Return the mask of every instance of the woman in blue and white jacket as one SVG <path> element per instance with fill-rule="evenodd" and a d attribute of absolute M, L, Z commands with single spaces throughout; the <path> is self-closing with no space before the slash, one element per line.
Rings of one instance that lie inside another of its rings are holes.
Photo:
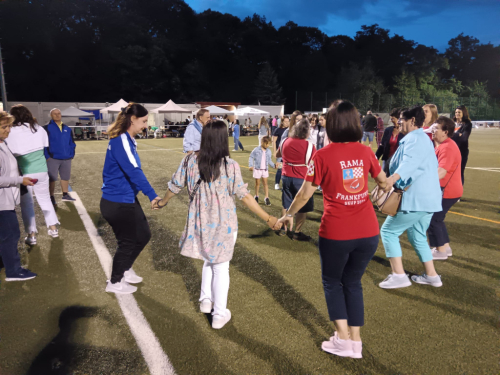
<path fill-rule="evenodd" d="M 255 180 L 255 194 L 254 198 L 258 204 L 258 197 L 259 193 L 260 179 L 262 179 L 265 192 L 265 205 L 269 206 L 271 205 L 269 197 L 268 178 L 269 177 L 268 166 L 276 168 L 276 166 L 272 160 L 272 153 L 269 147 L 272 142 L 271 138 L 268 136 L 264 136 L 261 140 L 261 145 L 255 148 L 251 153 L 249 159 L 249 167 L 250 171 L 253 171 L 253 176 Z"/>
<path fill-rule="evenodd" d="M 136 196 L 140 190 L 151 200 L 153 209 L 156 202 L 161 199 L 155 192 L 149 183 L 141 168 L 141 164 L 137 150 L 137 144 L 134 137 L 147 127 L 148 111 L 140 104 L 131 103 L 123 109 L 108 130 L 110 140 L 106 156 L 103 173 L 102 197 L 100 207 L 103 216 L 113 229 L 118 243 L 118 248 L 114 256 L 111 276 L 105 291 L 122 294 L 134 293 L 138 289 L 128 283 L 142 283 L 142 278 L 136 275 L 132 268 L 133 263 L 150 240 L 151 234 L 147 220 Z"/>

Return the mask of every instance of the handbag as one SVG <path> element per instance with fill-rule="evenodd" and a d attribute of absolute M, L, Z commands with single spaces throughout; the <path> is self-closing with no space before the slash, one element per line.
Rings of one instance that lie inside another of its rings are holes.
<path fill-rule="evenodd" d="M 384 192 L 378 185 L 372 190 L 370 199 L 372 203 L 376 205 L 378 209 L 381 213 L 386 214 L 390 216 L 395 216 L 397 213 L 400 207 L 403 194 L 409 187 L 409 185 L 405 190 L 394 188 L 394 187 L 388 192 Z"/>

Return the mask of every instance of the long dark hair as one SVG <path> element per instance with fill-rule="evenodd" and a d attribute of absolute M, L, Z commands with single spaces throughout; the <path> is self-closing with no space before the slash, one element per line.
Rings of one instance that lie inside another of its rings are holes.
<path fill-rule="evenodd" d="M 108 131 L 109 138 L 115 138 L 126 132 L 130 128 L 131 124 L 131 117 L 134 116 L 138 118 L 148 115 L 147 109 L 143 106 L 139 104 L 135 103 L 129 103 L 119 114 L 115 122 L 109 126 Z"/>
<path fill-rule="evenodd" d="M 458 105 L 455 110 L 459 108 L 462 112 L 462 122 L 467 123 L 467 122 L 471 122 L 467 108 L 465 105 Z M 457 120 L 454 114 L 453 121 L 455 121 L 456 123 Z"/>
<path fill-rule="evenodd" d="M 227 127 L 223 121 L 217 120 L 208 122 L 203 128 L 199 154 L 198 155 L 198 165 L 201 179 L 205 182 L 211 182 L 217 180 L 220 176 L 220 168 L 223 161 L 224 165 L 227 169 L 227 157 L 229 157 L 229 148 Z"/>
<path fill-rule="evenodd" d="M 32 133 L 36 133 L 38 129 L 34 126 L 37 124 L 37 120 L 33 116 L 29 109 L 25 105 L 19 104 L 12 107 L 9 113 L 14 117 L 14 121 L 13 126 L 19 126 L 25 123 L 28 123 Z"/>

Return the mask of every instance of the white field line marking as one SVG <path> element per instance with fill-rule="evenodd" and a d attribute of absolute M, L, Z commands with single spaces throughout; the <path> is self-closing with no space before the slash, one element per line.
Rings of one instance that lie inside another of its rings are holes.
<path fill-rule="evenodd" d="M 167 151 L 178 152 L 175 150 L 184 150 L 181 148 L 170 149 L 164 148 L 158 148 L 156 149 L 150 149 L 144 150 L 138 149 L 138 152 L 142 153 L 143 152 L 150 152 Z M 76 155 L 75 156 L 87 154 L 105 154 L 106 152 L 106 150 L 102 150 L 104 151 L 92 152 L 82 152 L 76 153 Z M 247 145 L 247 147 L 258 146 L 256 145 Z M 147 144 L 146 144 L 144 145 L 151 146 Z M 155 147 L 159 147 L 157 146 L 152 146 Z"/>
<path fill-rule="evenodd" d="M 135 338 L 149 369 L 150 373 L 154 375 L 174 375 L 175 371 L 167 356 L 164 352 L 157 338 L 148 323 L 132 294 L 126 295 L 116 294 L 116 297 L 132 333 Z M 81 200 L 76 192 L 72 192 L 72 196 L 76 199 L 75 206 L 87 231 L 93 246 L 106 276 L 109 280 L 112 266 L 112 257 L 97 230 Z M 99 292 L 104 293 L 104 289 Z"/>
<path fill-rule="evenodd" d="M 466 169 L 478 170 L 483 171 L 496 172 L 500 172 L 500 168 L 480 168 L 470 167 L 466 167 Z"/>

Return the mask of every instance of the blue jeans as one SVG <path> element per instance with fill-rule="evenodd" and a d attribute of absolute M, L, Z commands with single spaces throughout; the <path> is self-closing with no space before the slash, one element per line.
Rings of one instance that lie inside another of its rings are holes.
<path fill-rule="evenodd" d="M 20 236 L 20 230 L 16 213 L 13 209 L 12 211 L 0 211 L 0 256 L 2 259 L 6 272 L 6 277 L 11 277 L 15 275 L 21 267 L 20 257 L 17 248 L 18 243 Z"/>
<path fill-rule="evenodd" d="M 234 136 L 234 148 L 235 150 L 239 150 L 238 145 L 242 150 L 244 149 L 243 146 L 239 140 L 239 137 Z"/>
<path fill-rule="evenodd" d="M 387 257 L 389 258 L 402 256 L 402 252 L 399 237 L 407 230 L 408 239 L 415 250 L 421 262 L 426 262 L 433 259 L 432 253 L 428 244 L 426 234 L 434 213 L 424 212 L 404 212 L 400 211 L 394 216 L 388 216 L 385 221 L 381 229 L 380 233 Z"/>
<path fill-rule="evenodd" d="M 361 279 L 369 263 L 376 251 L 380 237 L 378 236 L 349 240 L 332 240 L 319 237 L 319 250 L 321 262 L 323 286 L 329 315 L 331 321 L 347 319 L 349 326 L 359 327 L 364 325 L 364 312 L 363 293 Z"/>
<path fill-rule="evenodd" d="M 365 142 L 368 137 L 370 144 L 373 141 L 374 137 L 374 132 L 363 132 L 362 142 Z"/>

